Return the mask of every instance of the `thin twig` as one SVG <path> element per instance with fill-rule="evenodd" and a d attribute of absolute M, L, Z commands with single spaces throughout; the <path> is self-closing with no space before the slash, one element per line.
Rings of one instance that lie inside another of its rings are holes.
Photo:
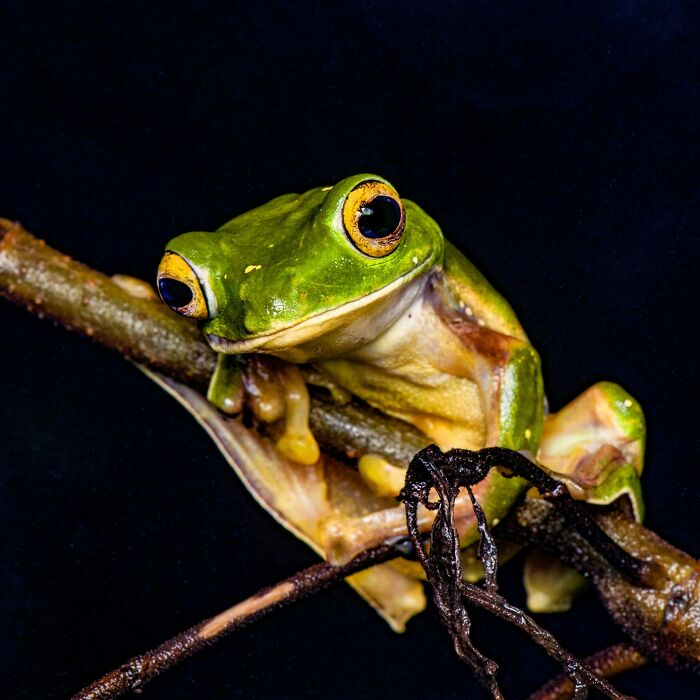
<path fill-rule="evenodd" d="M 263 590 L 217 615 L 194 626 L 163 643 L 154 649 L 135 657 L 99 679 L 73 696 L 72 700 L 110 700 L 131 692 L 139 692 L 149 682 L 165 671 L 232 632 L 270 613 L 323 590 L 356 572 L 397 557 L 400 553 L 396 547 L 383 545 L 364 552 L 343 566 L 335 566 L 325 562 L 310 567 L 269 588 Z"/>
<path fill-rule="evenodd" d="M 628 643 L 621 643 L 602 650 L 586 658 L 583 663 L 600 677 L 607 678 L 644 666 L 648 660 L 635 647 Z M 569 700 L 573 691 L 573 685 L 569 677 L 562 673 L 553 679 L 540 689 L 529 696 L 527 700 Z"/>

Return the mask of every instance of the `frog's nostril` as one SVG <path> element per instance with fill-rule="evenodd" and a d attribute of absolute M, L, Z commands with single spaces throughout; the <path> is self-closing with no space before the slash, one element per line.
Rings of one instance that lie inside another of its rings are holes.
<path fill-rule="evenodd" d="M 159 292 L 164 302 L 170 307 L 175 310 L 179 309 L 188 305 L 193 300 L 194 294 L 191 288 L 186 284 L 173 278 L 161 277 L 158 283 Z"/>

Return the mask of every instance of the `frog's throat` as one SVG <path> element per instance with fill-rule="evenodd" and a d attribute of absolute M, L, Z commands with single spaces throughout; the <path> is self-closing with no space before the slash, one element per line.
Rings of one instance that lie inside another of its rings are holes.
<path fill-rule="evenodd" d="M 385 286 L 365 296 L 265 334 L 241 340 L 230 340 L 214 334 L 207 334 L 208 343 L 216 352 L 228 354 L 240 354 L 254 352 L 265 352 L 278 355 L 295 362 L 322 358 L 340 354 L 374 339 L 391 324 L 424 288 L 430 274 L 420 274 L 426 271 L 432 261 L 428 259 L 423 264 Z M 318 341 L 325 337 L 327 342 Z"/>

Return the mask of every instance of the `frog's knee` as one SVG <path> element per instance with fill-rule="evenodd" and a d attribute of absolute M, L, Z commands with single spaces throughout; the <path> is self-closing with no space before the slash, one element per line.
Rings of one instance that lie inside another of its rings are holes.
<path fill-rule="evenodd" d="M 542 463 L 553 471 L 568 478 L 582 490 L 580 497 L 592 503 L 601 504 L 611 503 L 622 495 L 627 495 L 631 501 L 636 519 L 642 519 L 643 507 L 639 479 L 643 466 L 645 442 L 644 415 L 638 402 L 617 384 L 610 382 L 599 382 L 588 389 L 560 410 L 546 418 L 538 458 Z"/>
<path fill-rule="evenodd" d="M 638 401 L 618 384 L 607 381 L 602 381 L 593 385 L 588 391 L 598 393 L 611 416 L 616 428 L 630 440 L 644 439 L 646 432 L 644 413 Z"/>
<path fill-rule="evenodd" d="M 637 469 L 641 471 L 646 430 L 643 412 L 640 405 L 629 393 L 613 382 L 603 381 L 595 384 L 557 412 L 547 416 L 544 427 L 541 454 L 553 457 L 578 449 L 593 450 L 604 444 L 610 444 L 623 450 Z"/>

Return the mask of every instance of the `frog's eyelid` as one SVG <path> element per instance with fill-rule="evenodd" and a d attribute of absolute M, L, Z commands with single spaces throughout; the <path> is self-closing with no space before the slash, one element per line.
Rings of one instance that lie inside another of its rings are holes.
<path fill-rule="evenodd" d="M 218 309 L 218 301 L 211 284 L 208 276 L 203 277 L 201 274 L 199 278 L 200 283 L 204 292 L 204 295 L 208 310 L 208 320 L 214 319 L 217 315 Z"/>

